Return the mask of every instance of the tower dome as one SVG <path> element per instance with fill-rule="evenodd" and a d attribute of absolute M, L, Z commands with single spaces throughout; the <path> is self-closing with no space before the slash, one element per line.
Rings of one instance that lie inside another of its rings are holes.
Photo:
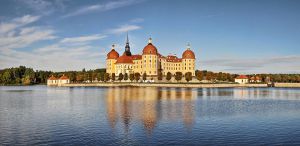
<path fill-rule="evenodd" d="M 195 59 L 195 55 L 193 51 L 190 50 L 190 46 L 188 43 L 187 47 L 188 48 L 184 51 L 182 55 L 182 59 Z"/>
<path fill-rule="evenodd" d="M 158 53 L 157 54 L 157 49 L 152 43 L 152 38 L 149 38 L 148 43 L 148 45 L 144 47 L 143 51 L 143 55 L 147 54 L 152 55 L 157 55 Z"/>
<path fill-rule="evenodd" d="M 115 59 L 119 58 L 119 55 L 117 51 L 115 51 L 114 46 L 115 45 L 112 45 L 112 49 L 107 55 L 107 59 Z"/>

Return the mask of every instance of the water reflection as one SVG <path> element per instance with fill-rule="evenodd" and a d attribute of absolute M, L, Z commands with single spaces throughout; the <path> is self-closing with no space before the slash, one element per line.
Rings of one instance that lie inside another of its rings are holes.
<path fill-rule="evenodd" d="M 279 89 L 275 90 L 267 88 L 251 88 L 253 89 L 245 88 L 204 88 L 200 89 L 182 88 L 153 88 L 125 87 L 119 88 L 108 88 L 106 93 L 107 113 L 107 118 L 112 129 L 115 129 L 117 124 L 121 124 L 126 134 L 130 130 L 131 125 L 137 122 L 141 123 L 147 133 L 151 133 L 159 121 L 174 122 L 180 122 L 187 129 L 191 129 L 195 122 L 196 110 L 194 109 L 196 103 L 200 104 L 197 113 L 203 116 L 227 115 L 232 115 L 250 112 L 259 112 L 272 110 L 272 108 L 266 108 L 268 104 L 260 107 L 253 106 L 254 102 L 250 102 L 249 100 L 267 99 L 269 100 L 274 99 L 278 100 L 282 99 L 287 100 L 298 100 L 300 96 L 300 92 L 296 91 L 289 92 L 284 89 Z M 207 102 L 210 101 L 218 100 L 218 102 Z M 240 100 L 235 102 L 231 100 Z M 248 101 L 241 102 L 246 99 Z M 203 100 L 200 103 L 199 100 Z"/>
<path fill-rule="evenodd" d="M 184 125 L 188 128 L 192 127 L 194 122 L 195 117 L 194 110 L 194 101 L 197 96 L 197 91 L 190 89 L 175 88 L 171 89 L 157 88 L 108 88 L 106 97 L 107 107 L 107 116 L 111 127 L 114 129 L 117 122 L 122 122 L 125 132 L 128 132 L 132 120 L 142 122 L 144 129 L 149 133 L 151 133 L 159 120 L 167 119 L 164 120 L 178 120 L 182 121 Z"/>
<path fill-rule="evenodd" d="M 264 145 L 288 145 L 290 141 L 299 143 L 300 111 L 300 90 L 291 88 L 175 88 L 146 88 L 142 87 L 90 88 L 49 88 L 45 86 L 11 87 L 0 87 L 0 145 L 200 145 L 245 145 L 249 144 Z"/>

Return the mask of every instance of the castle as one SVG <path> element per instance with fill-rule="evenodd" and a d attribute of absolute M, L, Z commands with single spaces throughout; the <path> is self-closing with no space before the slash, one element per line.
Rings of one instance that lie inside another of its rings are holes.
<path fill-rule="evenodd" d="M 160 71 L 164 77 L 169 71 L 173 76 L 177 72 L 182 72 L 184 76 L 184 74 L 188 72 L 192 73 L 192 76 L 195 76 L 195 56 L 194 52 L 190 48 L 189 44 L 186 49 L 182 54 L 182 58 L 178 58 L 177 56 L 173 55 L 164 56 L 159 53 L 157 48 L 153 45 L 151 37 L 149 38 L 148 43 L 144 48 L 141 55 L 139 54 L 133 55 L 130 50 L 129 40 L 127 34 L 126 44 L 124 53 L 120 57 L 118 52 L 114 48 L 113 44 L 111 51 L 107 54 L 106 63 L 106 72 L 111 75 L 114 73 L 117 77 L 120 73 L 124 74 L 127 73 L 127 75 L 137 73 L 142 74 L 146 73 L 146 75 L 152 77 L 156 77 Z"/>

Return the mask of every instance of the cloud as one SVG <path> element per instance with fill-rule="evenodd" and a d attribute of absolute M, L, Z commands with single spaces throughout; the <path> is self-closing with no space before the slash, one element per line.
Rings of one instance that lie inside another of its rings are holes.
<path fill-rule="evenodd" d="M 90 44 L 94 41 L 100 40 L 113 34 L 116 34 L 132 30 L 140 29 L 142 27 L 135 25 L 123 25 L 114 29 L 110 29 L 106 32 L 102 34 L 94 34 L 62 38 L 55 36 L 56 31 L 49 27 L 34 25 L 31 24 L 39 20 L 40 16 L 25 15 L 25 16 L 13 19 L 0 25 L 2 31 L 0 34 L 0 69 L 5 68 L 23 65 L 36 69 L 43 70 L 62 71 L 69 70 L 81 70 L 82 68 L 91 69 L 105 67 L 105 55 L 106 57 L 105 47 L 97 46 Z M 47 40 L 53 40 L 46 45 L 39 47 L 34 47 L 33 43 L 38 43 Z M 12 27 L 7 27 L 8 23 Z"/>
<path fill-rule="evenodd" d="M 83 36 L 78 37 L 64 38 L 65 39 L 61 40 L 61 43 L 84 43 L 97 40 L 100 40 L 106 37 L 106 35 L 96 34 L 95 35 Z"/>
<path fill-rule="evenodd" d="M 53 35 L 55 31 L 51 29 L 46 27 L 28 26 L 26 26 L 40 19 L 40 16 L 36 16 L 26 15 L 25 16 L 13 19 L 11 21 L 3 23 L 0 24 L 0 50 L 2 53 L 6 53 L 8 49 L 14 49 L 26 47 L 36 42 L 38 42 L 44 40 L 50 40 L 55 38 L 57 37 Z"/>
<path fill-rule="evenodd" d="M 24 15 L 23 17 L 19 17 L 14 19 L 10 22 L 6 23 L 1 23 L 0 26 L 0 35 L 4 35 L 6 33 L 15 29 L 23 26 L 34 22 L 38 20 L 40 17 L 40 16 Z"/>
<path fill-rule="evenodd" d="M 228 59 L 230 58 L 217 59 L 202 61 L 201 64 L 206 67 L 209 68 L 219 68 L 220 70 L 233 72 L 238 73 L 276 73 L 300 73 L 300 71 L 294 69 L 300 66 L 300 56 L 296 56 L 292 55 L 294 56 L 279 56 L 275 57 L 257 58 L 244 58 Z"/>
<path fill-rule="evenodd" d="M 16 0 L 19 2 L 24 6 L 24 5 L 28 8 L 32 10 L 36 13 L 43 15 L 47 15 L 52 13 L 58 10 L 63 11 L 64 11 L 65 7 L 65 6 L 64 2 L 67 0 Z"/>
<path fill-rule="evenodd" d="M 41 51 L 43 49 L 35 49 L 40 51 L 25 52 L 16 50 L 10 50 L 5 54 L 0 54 L 0 68 L 12 67 L 22 65 L 26 65 L 27 67 L 31 67 L 35 69 L 44 70 L 58 71 L 75 70 L 80 70 L 84 68 L 91 69 L 100 68 L 102 63 L 101 56 L 105 55 L 102 50 L 92 51 L 98 48 L 88 45 L 80 46 L 66 47 L 58 45 L 48 46 L 44 47 L 44 51 Z"/>
<path fill-rule="evenodd" d="M 119 34 L 130 31 L 141 29 L 141 26 L 135 25 L 123 25 L 117 28 L 111 29 L 107 32 L 114 34 Z"/>
<path fill-rule="evenodd" d="M 110 1 L 106 3 L 102 4 L 98 4 L 85 6 L 73 12 L 67 14 L 61 17 L 65 18 L 70 17 L 71 17 L 84 14 L 98 11 L 101 12 L 108 11 L 114 9 L 123 7 L 138 3 L 142 1 L 143 0 L 119 0 L 117 1 Z"/>

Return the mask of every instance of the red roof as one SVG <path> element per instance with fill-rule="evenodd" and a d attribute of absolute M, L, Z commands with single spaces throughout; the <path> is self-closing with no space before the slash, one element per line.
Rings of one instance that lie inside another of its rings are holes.
<path fill-rule="evenodd" d="M 61 80 L 68 80 L 69 78 L 63 74 L 64 75 L 59 78 Z"/>
<path fill-rule="evenodd" d="M 54 75 L 51 75 L 51 77 L 47 79 L 50 80 L 57 80 L 56 76 L 55 78 Z"/>
<path fill-rule="evenodd" d="M 195 55 L 194 52 L 189 49 L 187 49 L 187 50 L 183 52 L 182 57 L 182 59 L 195 59 Z"/>
<path fill-rule="evenodd" d="M 235 78 L 237 79 L 247 79 L 249 78 L 245 75 L 239 75 L 239 76 Z"/>
<path fill-rule="evenodd" d="M 125 53 L 117 59 L 116 64 L 122 63 L 129 64 L 133 64 L 132 57 L 131 56 L 127 56 Z"/>
<path fill-rule="evenodd" d="M 134 60 L 141 60 L 142 59 L 142 55 L 133 55 L 130 57 Z"/>
<path fill-rule="evenodd" d="M 168 55 L 166 61 L 169 62 L 181 62 L 182 60 L 182 59 L 177 57 L 177 56 L 172 55 Z"/>
<path fill-rule="evenodd" d="M 143 51 L 143 55 L 146 54 L 158 55 L 157 54 L 158 52 L 155 46 L 153 45 L 151 44 L 153 43 L 149 43 L 148 45 L 144 47 Z"/>
<path fill-rule="evenodd" d="M 113 48 L 107 55 L 107 59 L 117 59 L 119 56 L 118 52 L 116 52 Z"/>

